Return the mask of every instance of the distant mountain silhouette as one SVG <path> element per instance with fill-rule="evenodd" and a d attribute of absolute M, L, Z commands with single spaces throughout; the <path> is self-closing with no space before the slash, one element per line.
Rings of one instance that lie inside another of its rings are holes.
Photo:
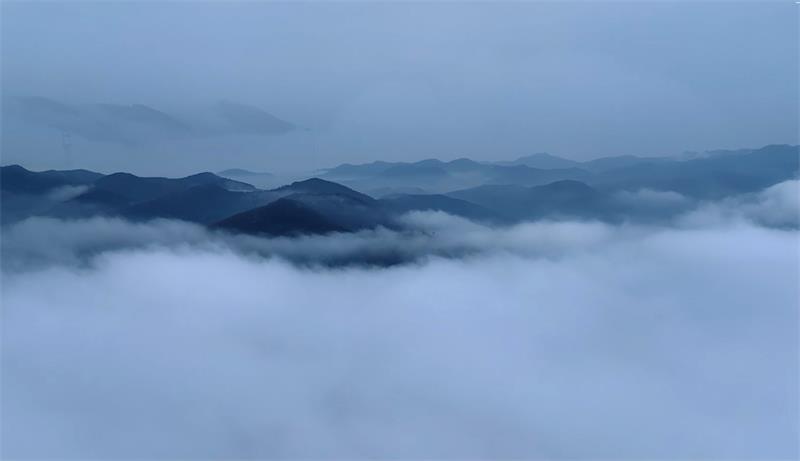
<path fill-rule="evenodd" d="M 375 175 L 380 173 L 394 166 L 398 165 L 398 163 L 378 161 L 370 163 L 357 165 L 346 163 L 324 171 L 323 176 L 335 178 L 349 179 L 353 179 Z"/>
<path fill-rule="evenodd" d="M 283 198 L 289 198 L 336 224 L 342 229 L 356 229 L 378 225 L 384 218 L 375 200 L 366 195 L 332 182 L 314 178 L 269 190 L 230 191 L 226 189 L 216 181 L 160 195 L 154 199 L 140 202 L 119 211 L 122 215 L 134 219 L 171 218 L 206 224 L 212 223 L 241 212 L 263 206 Z"/>
<path fill-rule="evenodd" d="M 552 182 L 566 179 L 579 180 L 584 180 L 591 176 L 587 171 L 577 168 L 551 169 L 533 168 L 525 165 L 503 166 L 492 165 L 486 168 L 489 174 L 489 178 L 485 183 L 492 184 L 501 184 L 529 186 L 546 184 Z"/>
<path fill-rule="evenodd" d="M 3 223 L 15 222 L 30 216 L 47 214 L 49 209 L 56 203 L 56 199 L 52 194 L 66 188 L 86 188 L 95 180 L 104 175 L 86 170 L 69 170 L 61 171 L 51 170 L 38 172 L 30 171 L 19 165 L 10 165 L 0 168 L 0 217 Z"/>
<path fill-rule="evenodd" d="M 233 176 L 237 177 L 248 176 L 264 176 L 273 177 L 272 173 L 262 172 L 255 172 L 243 169 L 237 168 L 233 168 L 218 172 L 217 174 L 224 177 Z"/>
<path fill-rule="evenodd" d="M 156 129 L 166 134 L 175 134 L 186 135 L 191 131 L 191 127 L 185 122 L 175 117 L 157 109 L 141 104 L 124 105 L 120 104 L 111 104 L 105 103 L 94 105 L 102 114 L 102 115 L 117 122 L 135 124 L 146 126 Z"/>
<path fill-rule="evenodd" d="M 392 225 L 391 218 L 381 206 L 379 202 L 371 198 L 366 199 L 348 194 L 332 193 L 298 193 L 286 197 L 302 204 L 315 211 L 340 227 L 351 230 L 357 230 L 371 228 L 381 225 L 389 227 Z"/>
<path fill-rule="evenodd" d="M 798 146 L 773 145 L 757 149 L 721 150 L 677 157 L 652 157 L 622 156 L 600 158 L 584 162 L 576 162 L 545 154 L 536 154 L 513 161 L 490 164 L 464 159 L 447 162 L 431 159 L 410 163 L 375 162 L 362 165 L 345 164 L 326 171 L 323 176 L 361 190 L 421 189 L 427 192 L 440 191 L 444 193 L 487 185 L 504 185 L 535 186 L 563 180 L 577 180 L 603 190 L 634 190 L 644 188 L 676 192 L 696 198 L 717 198 L 732 194 L 752 192 L 798 175 Z"/>
<path fill-rule="evenodd" d="M 126 207 L 119 212 L 130 219 L 151 219 L 157 217 L 182 220 L 206 224 L 215 222 L 232 215 L 269 203 L 278 197 L 265 191 L 233 191 L 223 188 L 219 183 L 209 183 L 195 186 Z"/>
<path fill-rule="evenodd" d="M 0 187 L 5 191 L 21 193 L 31 193 L 36 194 L 45 192 L 61 186 L 70 186 L 90 184 L 103 176 L 102 174 L 80 169 L 76 170 L 66 170 L 60 171 L 54 170 L 50 170 L 39 172 L 30 171 L 19 165 L 10 165 L 0 168 Z"/>
<path fill-rule="evenodd" d="M 224 189 L 234 191 L 252 191 L 256 188 L 249 184 L 220 177 L 211 173 L 201 173 L 181 178 L 145 177 L 141 177 L 126 173 L 116 173 L 97 179 L 93 187 L 115 193 L 126 198 L 132 202 L 140 202 L 154 199 L 169 194 L 183 191 L 196 186 L 214 184 Z"/>
<path fill-rule="evenodd" d="M 466 158 L 460 158 L 447 162 L 442 162 L 444 168 L 451 172 L 455 173 L 462 172 L 468 172 L 473 171 L 480 170 L 485 164 Z M 434 161 L 439 162 L 438 159 Z"/>
<path fill-rule="evenodd" d="M 484 163 L 462 158 L 448 162 L 432 159 L 411 163 L 390 163 L 378 162 L 362 165 L 341 165 L 325 172 L 323 176 L 361 190 L 392 188 L 404 189 L 419 188 L 431 192 L 442 191 L 442 192 L 488 184 L 515 184 L 528 186 L 544 184 L 563 179 L 571 179 L 582 180 L 588 177 L 591 173 L 578 168 L 544 169 L 515 164 L 507 165 Z"/>
<path fill-rule="evenodd" d="M 639 157 L 630 155 L 605 157 L 587 161 L 580 163 L 580 167 L 594 173 L 600 173 L 620 168 L 628 167 L 643 163 L 656 163 L 673 161 L 677 160 L 664 157 Z"/>
<path fill-rule="evenodd" d="M 294 124 L 280 119 L 257 107 L 231 102 L 220 102 L 197 114 L 182 116 L 168 113 L 160 109 L 139 103 L 129 104 L 96 103 L 88 104 L 70 104 L 40 96 L 9 97 L 2 104 L 2 115 L 5 120 L 20 121 L 28 126 L 70 134 L 91 141 L 118 144 L 128 146 L 145 145 L 166 140 L 197 138 L 212 136 L 238 134 L 261 135 L 277 135 L 294 130 Z"/>
<path fill-rule="evenodd" d="M 703 201 L 752 194 L 783 181 L 797 178 L 800 162 L 798 146 L 772 145 L 761 148 L 691 154 L 678 158 L 617 157 L 581 163 L 582 167 L 594 162 L 593 168 L 535 168 L 525 165 L 498 165 L 459 159 L 448 162 L 431 159 L 413 163 L 376 163 L 360 166 L 339 166 L 337 174 L 367 174 L 355 181 L 363 185 L 380 185 L 384 191 L 403 190 L 416 192 L 387 195 L 378 200 L 347 185 L 320 178 L 312 178 L 270 189 L 259 189 L 250 184 L 205 172 L 181 178 L 141 177 L 126 173 L 102 174 L 84 170 L 34 172 L 16 164 L 0 168 L 0 206 L 3 225 L 33 216 L 54 216 L 67 219 L 95 216 L 115 216 L 136 220 L 160 218 L 176 219 L 245 232 L 279 235 L 321 232 L 346 232 L 383 226 L 391 229 L 403 225 L 398 216 L 411 211 L 440 211 L 478 221 L 502 223 L 541 219 L 582 219 L 647 222 L 670 219 Z M 443 194 L 418 193 L 419 187 L 403 185 L 414 181 L 429 189 L 462 184 L 480 184 L 473 187 L 459 188 Z M 53 112 L 71 113 L 69 108 L 40 101 Z M 152 115 L 147 109 L 137 109 L 130 116 L 136 118 L 140 112 Z"/>
<path fill-rule="evenodd" d="M 337 183 L 317 178 L 311 178 L 306 180 L 294 182 L 290 184 L 274 189 L 275 192 L 296 193 L 329 194 L 340 194 L 348 196 L 367 202 L 374 201 L 372 197 Z"/>
<path fill-rule="evenodd" d="M 540 169 L 558 169 L 580 167 L 580 163 L 575 161 L 559 157 L 546 153 L 536 153 L 527 156 L 521 157 L 515 160 L 508 162 L 498 162 L 498 164 L 505 165 L 523 165 Z"/>
<path fill-rule="evenodd" d="M 217 173 L 220 176 L 248 183 L 253 185 L 259 188 L 268 189 L 282 184 L 279 178 L 272 174 L 267 172 L 258 172 L 235 168 L 221 171 Z"/>
<path fill-rule="evenodd" d="M 295 128 L 293 124 L 278 118 L 257 107 L 225 101 L 221 101 L 215 105 L 214 110 L 221 118 L 227 122 L 232 132 L 248 134 L 280 134 L 288 132 Z"/>
<path fill-rule="evenodd" d="M 126 198 L 116 193 L 105 190 L 95 188 L 91 188 L 86 192 L 68 200 L 55 204 L 45 213 L 49 216 L 57 217 L 66 219 L 85 218 L 96 216 L 121 216 L 121 212 L 130 206 L 131 202 Z"/>
<path fill-rule="evenodd" d="M 800 167 L 800 151 L 797 146 L 779 145 L 770 145 L 760 149 L 740 151 L 729 155 L 718 155 L 683 161 L 649 161 L 614 169 L 595 175 L 590 183 L 599 187 L 614 189 L 635 190 L 645 188 L 659 190 L 674 191 L 691 197 L 709 199 L 719 198 L 734 194 L 753 192 L 785 180 L 796 178 Z"/>
<path fill-rule="evenodd" d="M 511 185 L 489 185 L 450 193 L 449 196 L 474 203 L 516 219 L 563 218 L 571 217 L 584 218 L 600 218 L 607 213 L 606 202 L 607 198 L 605 194 L 582 182 L 571 180 L 563 180 L 540 186 L 526 187 Z"/>
<path fill-rule="evenodd" d="M 448 172 L 442 165 L 423 162 L 419 162 L 414 164 L 401 164 L 393 166 L 377 174 L 379 178 L 389 178 L 393 179 L 402 178 L 411 178 L 415 180 L 435 180 L 447 176 Z"/>
<path fill-rule="evenodd" d="M 42 97 L 22 97 L 13 99 L 3 106 L 3 117 L 18 118 L 36 126 L 50 128 L 76 135 L 91 141 L 108 142 L 130 145 L 151 141 L 192 135 L 191 128 L 184 122 L 173 116 L 159 110 L 141 104 L 125 105 L 104 103 L 76 105 L 68 104 Z"/>

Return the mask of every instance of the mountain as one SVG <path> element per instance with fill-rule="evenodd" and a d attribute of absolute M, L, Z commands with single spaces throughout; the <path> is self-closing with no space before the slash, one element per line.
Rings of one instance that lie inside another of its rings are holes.
<path fill-rule="evenodd" d="M 428 192 L 445 192 L 488 184 L 515 184 L 527 186 L 539 185 L 563 179 L 585 180 L 591 174 L 587 171 L 575 167 L 550 169 L 534 168 L 524 165 L 504 165 L 477 162 L 469 159 L 462 158 L 447 162 L 434 159 L 428 159 L 411 163 L 393 163 L 377 162 L 361 165 L 341 165 L 326 172 L 323 176 L 361 190 L 404 189 L 418 188 Z"/>
<path fill-rule="evenodd" d="M 119 211 L 126 217 L 139 220 L 159 217 L 182 220 L 206 224 L 213 223 L 254 208 L 262 207 L 280 199 L 287 198 L 324 217 L 342 229 L 357 229 L 376 226 L 384 222 L 385 218 L 376 201 L 370 197 L 338 184 L 313 178 L 266 191 L 260 190 L 236 191 L 228 190 L 218 183 L 207 183 L 161 195 L 153 199 L 139 202 Z"/>
<path fill-rule="evenodd" d="M 5 190 L 0 193 L 0 221 L 3 224 L 10 224 L 27 218 L 33 216 L 44 215 L 54 204 L 53 200 L 48 200 L 46 196 L 14 192 Z"/>
<path fill-rule="evenodd" d="M 87 185 L 102 177 L 102 174 L 86 170 L 50 170 L 39 172 L 30 171 L 19 165 L 9 165 L 0 168 L 0 189 L 9 192 L 38 194 L 43 193 L 59 187 L 66 186 Z"/>
<path fill-rule="evenodd" d="M 559 157 L 546 153 L 537 153 L 522 157 L 510 162 L 497 162 L 501 165 L 523 165 L 540 169 L 561 169 L 566 168 L 579 167 L 580 163 L 575 161 Z"/>
<path fill-rule="evenodd" d="M 509 162 L 485 163 L 463 158 L 447 162 L 431 159 L 414 162 L 375 162 L 361 165 L 343 164 L 326 171 L 323 176 L 360 190 L 378 191 L 383 194 L 395 190 L 420 190 L 433 193 L 468 189 L 484 185 L 538 186 L 562 180 L 576 180 L 604 189 L 626 189 L 647 188 L 680 192 L 696 197 L 719 197 L 727 194 L 751 191 L 790 177 L 797 168 L 797 146 L 767 146 L 760 149 L 721 150 L 687 154 L 676 157 L 642 157 L 630 155 L 606 157 L 579 162 L 543 153 L 532 154 Z M 775 152 L 770 158 L 764 153 Z M 752 156 L 763 156 L 751 161 Z"/>
<path fill-rule="evenodd" d="M 607 199 L 606 194 L 582 182 L 571 180 L 561 180 L 546 185 L 530 187 L 525 187 L 513 185 L 488 185 L 449 193 L 448 196 L 473 203 L 510 217 L 516 219 L 565 218 L 602 218 L 607 209 L 605 205 Z"/>
<path fill-rule="evenodd" d="M 268 135 L 285 133 L 296 129 L 294 125 L 271 114 L 259 108 L 248 105 L 225 101 L 221 101 L 214 106 L 214 111 L 220 118 L 226 122 L 231 132 L 245 134 L 251 134 Z"/>
<path fill-rule="evenodd" d="M 391 227 L 392 223 L 391 217 L 381 207 L 379 202 L 373 199 L 365 200 L 350 195 L 340 194 L 326 194 L 300 193 L 287 196 L 287 198 L 300 203 L 324 216 L 331 222 L 336 224 L 342 228 L 354 231 L 382 226 Z"/>
<path fill-rule="evenodd" d="M 465 172 L 476 171 L 482 169 L 487 164 L 480 163 L 467 158 L 461 158 L 446 162 L 440 162 L 446 170 L 452 173 Z M 435 162 L 439 162 L 438 160 L 432 160 Z"/>
<path fill-rule="evenodd" d="M 584 180 L 592 175 L 588 172 L 578 168 L 550 169 L 533 168 L 524 165 L 504 166 L 492 165 L 487 167 L 488 177 L 485 184 L 508 185 L 517 185 L 528 186 L 541 185 L 556 181 L 569 179 L 572 180 Z"/>
<path fill-rule="evenodd" d="M 595 175 L 590 182 L 593 186 L 609 189 L 620 189 L 629 190 L 648 189 L 672 191 L 694 198 L 705 199 L 716 199 L 731 195 L 754 192 L 774 184 L 797 177 L 800 164 L 800 151 L 797 146 L 781 145 L 770 145 L 759 149 L 734 152 L 727 155 L 718 155 L 682 161 L 648 161 L 606 171 Z"/>
<path fill-rule="evenodd" d="M 73 135 L 89 141 L 116 144 L 124 146 L 142 146 L 166 141 L 229 135 L 278 135 L 294 130 L 294 125 L 257 107 L 231 102 L 221 102 L 206 108 L 179 115 L 169 113 L 161 109 L 140 103 L 128 104 L 107 103 L 71 104 L 40 96 L 6 97 L 2 105 L 2 117 L 5 124 L 14 123 L 15 128 L 14 135 L 25 133 L 31 136 L 40 136 L 44 133 L 55 130 L 58 135 Z"/>
<path fill-rule="evenodd" d="M 180 136 L 189 135 L 192 129 L 188 124 L 172 115 L 166 113 L 162 111 L 142 104 L 134 104 L 128 105 L 103 103 L 94 105 L 89 107 L 95 109 L 97 117 L 108 120 L 121 125 L 127 125 L 133 129 L 140 128 L 149 129 L 167 136 Z"/>
<path fill-rule="evenodd" d="M 380 199 L 379 202 L 383 208 L 395 214 L 403 214 L 412 211 L 439 211 L 473 220 L 487 222 L 499 222 L 507 220 L 501 214 L 479 205 L 463 200 L 439 194 L 399 194 Z"/>
<path fill-rule="evenodd" d="M 218 183 L 209 183 L 195 186 L 126 207 L 119 212 L 126 217 L 139 220 L 143 219 L 162 218 L 175 219 L 206 224 L 215 222 L 232 215 L 270 203 L 278 198 L 275 194 L 265 191 L 232 191 L 224 188 Z"/>
<path fill-rule="evenodd" d="M 0 168 L 0 218 L 3 224 L 15 222 L 36 215 L 47 215 L 52 207 L 64 199 L 79 194 L 87 189 L 92 182 L 104 175 L 86 170 L 68 170 L 62 171 L 50 170 L 38 172 L 30 171 L 19 165 L 10 165 Z"/>
<path fill-rule="evenodd" d="M 243 169 L 234 168 L 221 171 L 217 173 L 219 176 L 228 177 L 232 176 L 239 177 L 261 177 L 259 176 L 273 177 L 272 173 L 262 172 L 255 172 Z"/>
<path fill-rule="evenodd" d="M 212 227 L 238 233 L 259 234 L 274 236 L 291 236 L 309 234 L 324 234 L 334 232 L 344 232 L 349 230 L 334 223 L 321 214 L 298 201 L 287 198 L 283 198 L 264 206 L 240 213 L 215 223 Z"/>
<path fill-rule="evenodd" d="M 324 171 L 323 176 L 328 177 L 342 179 L 353 179 L 373 176 L 379 174 L 392 167 L 398 165 L 398 163 L 394 163 L 379 161 L 370 163 L 357 165 L 346 163 Z"/>
<path fill-rule="evenodd" d="M 397 217 L 410 211 L 440 211 L 474 220 L 496 223 L 541 219 L 593 219 L 609 221 L 628 220 L 640 222 L 652 222 L 671 218 L 692 208 L 702 201 L 751 194 L 783 181 L 797 178 L 800 167 L 799 146 L 771 145 L 758 149 L 716 152 L 706 155 L 688 155 L 683 160 L 636 157 L 606 158 L 604 167 L 591 172 L 581 168 L 540 169 L 524 165 L 503 165 L 480 163 L 465 158 L 446 162 L 434 159 L 402 164 L 370 164 L 366 169 L 380 171 L 372 177 L 356 180 L 363 184 L 380 184 L 384 191 L 401 190 L 419 192 L 414 186 L 403 186 L 411 179 L 431 189 L 460 184 L 479 184 L 445 193 L 393 193 L 378 200 L 347 185 L 320 178 L 312 178 L 267 190 L 258 189 L 248 183 L 230 179 L 206 172 L 181 178 L 141 177 L 126 173 L 104 175 L 86 170 L 48 171 L 34 172 L 16 164 L 0 168 L 0 202 L 2 223 L 6 224 L 33 216 L 55 216 L 63 218 L 80 218 L 92 216 L 117 216 L 138 220 L 158 218 L 178 219 L 204 224 L 227 222 L 228 218 L 244 214 L 251 224 L 231 227 L 243 232 L 283 233 L 325 231 L 355 231 L 382 226 L 392 228 L 400 226 Z M 288 223 L 271 222 L 287 216 Z M 254 210 L 262 210 L 252 215 L 245 214 Z"/>
<path fill-rule="evenodd" d="M 105 190 L 94 188 L 90 188 L 89 190 L 73 198 L 58 203 L 52 206 L 45 214 L 49 216 L 65 219 L 88 218 L 94 216 L 121 216 L 123 210 L 130 206 L 130 201 L 126 198 L 116 193 Z"/>
<path fill-rule="evenodd" d="M 252 185 L 207 173 L 201 173 L 181 178 L 141 177 L 126 173 L 115 173 L 107 176 L 86 170 L 77 170 L 32 172 L 18 165 L 12 165 L 0 168 L 0 187 L 2 194 L 4 212 L 8 212 L 7 222 L 34 215 L 48 215 L 66 218 L 76 218 L 97 215 L 125 216 L 140 219 L 160 217 L 188 220 L 198 222 L 211 222 L 241 211 L 264 204 L 279 197 L 259 196 Z"/>
<path fill-rule="evenodd" d="M 665 157 L 641 157 L 630 155 L 603 157 L 586 161 L 576 161 L 559 157 L 546 153 L 537 153 L 531 155 L 519 158 L 513 161 L 497 162 L 498 165 L 525 165 L 533 168 L 548 169 L 558 169 L 577 168 L 594 173 L 633 165 L 644 162 L 674 161 L 680 159 Z"/>
<path fill-rule="evenodd" d="M 135 145 L 147 142 L 189 136 L 193 134 L 191 129 L 187 124 L 176 117 L 151 107 L 140 104 L 127 105 L 103 103 L 97 104 L 68 104 L 44 97 L 33 96 L 14 98 L 3 105 L 3 117 L 12 120 L 18 119 L 37 127 L 57 130 L 63 133 L 69 133 L 91 141 L 107 142 L 125 145 Z"/>
<path fill-rule="evenodd" d="M 580 167 L 594 173 L 600 173 L 615 169 L 628 167 L 643 163 L 658 163 L 675 161 L 675 159 L 664 157 L 639 157 L 631 155 L 604 157 L 580 163 Z"/>
<path fill-rule="evenodd" d="M 307 180 L 295 182 L 272 190 L 273 192 L 285 194 L 286 197 L 298 202 L 315 211 L 343 229 L 355 230 L 374 227 L 380 225 L 391 226 L 391 220 L 378 201 L 367 195 L 337 183 L 317 178 L 312 178 Z"/>
<path fill-rule="evenodd" d="M 388 180 L 409 179 L 420 181 L 438 180 L 447 176 L 448 172 L 444 166 L 435 164 L 419 162 L 412 164 L 401 164 L 393 166 L 377 174 L 376 177 L 380 178 L 384 178 Z"/>
<path fill-rule="evenodd" d="M 747 149 L 721 149 L 709 150 L 701 152 L 691 151 L 686 151 L 675 158 L 678 160 L 688 160 L 718 156 L 725 155 L 739 155 L 752 152 L 754 149 L 745 148 Z"/>
<path fill-rule="evenodd" d="M 383 187 L 375 189 L 369 189 L 364 192 L 368 193 L 371 197 L 382 198 L 399 195 L 424 195 L 429 192 L 419 187 L 404 187 Z"/>
<path fill-rule="evenodd" d="M 337 183 L 318 178 L 312 178 L 301 181 L 297 181 L 287 185 L 274 189 L 275 192 L 292 193 L 327 194 L 339 194 L 352 197 L 366 202 L 375 201 L 372 197 Z"/>
<path fill-rule="evenodd" d="M 115 173 L 98 179 L 94 184 L 95 188 L 115 193 L 129 200 L 133 203 L 151 200 L 173 193 L 183 191 L 196 186 L 213 184 L 230 191 L 254 191 L 255 187 L 249 184 L 225 178 L 207 172 L 193 175 L 182 178 L 144 177 L 135 176 L 129 173 Z"/>
<path fill-rule="evenodd" d="M 273 188 L 281 184 L 281 179 L 272 174 L 267 172 L 256 172 L 243 169 L 233 168 L 235 169 L 228 169 L 217 173 L 219 176 L 232 179 L 250 184 L 262 189 L 266 189 Z"/>

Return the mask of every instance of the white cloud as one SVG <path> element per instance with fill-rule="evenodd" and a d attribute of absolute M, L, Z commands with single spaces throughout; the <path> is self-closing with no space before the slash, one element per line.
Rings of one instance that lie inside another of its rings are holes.
<path fill-rule="evenodd" d="M 418 232 L 378 232 L 295 239 L 262 239 L 211 234 L 195 226 L 164 221 L 137 225 L 111 220 L 65 222 L 37 219 L 5 231 L 4 242 L 3 301 L 3 457 L 98 458 L 514 458 L 794 458 L 797 454 L 797 328 L 798 232 L 764 228 L 745 222 L 725 227 L 638 228 L 589 223 L 531 223 L 495 230 L 436 212 L 408 215 Z M 295 266 L 284 260 L 357 260 L 394 251 L 417 262 L 388 268 Z"/>
<path fill-rule="evenodd" d="M 635 191 L 620 191 L 616 193 L 615 197 L 621 202 L 627 205 L 633 205 L 663 207 L 684 207 L 691 204 L 691 200 L 685 196 L 677 192 L 671 191 L 663 191 L 648 189 L 642 189 Z"/>
<path fill-rule="evenodd" d="M 769 187 L 758 193 L 728 198 L 717 202 L 709 202 L 682 217 L 679 221 L 682 225 L 697 226 L 728 226 L 734 223 L 752 223 L 765 226 L 797 229 L 800 225 L 800 180 L 789 180 Z"/>
<path fill-rule="evenodd" d="M 746 203 L 743 208 L 745 215 L 757 222 L 771 226 L 781 226 L 797 228 L 800 224 L 800 180 L 790 180 L 772 186 L 757 195 L 755 203 Z"/>
<path fill-rule="evenodd" d="M 85 185 L 66 185 L 64 186 L 58 187 L 51 190 L 47 193 L 47 198 L 51 200 L 61 202 L 69 200 L 78 196 L 86 192 L 90 188 Z"/>
<path fill-rule="evenodd" d="M 172 248 L 229 250 L 244 255 L 272 256 L 300 263 L 331 265 L 364 264 L 386 265 L 420 260 L 429 257 L 465 257 L 500 252 L 519 255 L 557 257 L 565 253 L 609 244 L 624 235 L 635 236 L 651 231 L 644 228 L 630 226 L 616 227 L 597 222 L 556 222 L 542 221 L 506 227 L 492 227 L 440 212 L 411 212 L 399 221 L 407 230 L 397 231 L 381 228 L 354 233 L 303 236 L 296 238 L 263 238 L 208 231 L 200 226 L 183 222 L 164 220 L 134 223 L 114 218 L 94 218 L 70 221 L 39 217 L 28 219 L 5 229 L 2 244 L 4 269 L 16 271 L 56 263 L 76 265 L 87 264 L 99 253 L 116 249 Z"/>

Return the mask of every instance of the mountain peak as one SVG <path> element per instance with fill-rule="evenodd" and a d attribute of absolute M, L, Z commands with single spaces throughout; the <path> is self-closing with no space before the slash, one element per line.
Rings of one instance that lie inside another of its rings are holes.
<path fill-rule="evenodd" d="M 201 172 L 194 174 L 190 175 L 183 178 L 181 179 L 186 179 L 207 180 L 214 180 L 220 178 L 220 177 L 213 173 L 209 172 Z"/>
<path fill-rule="evenodd" d="M 293 182 L 290 184 L 274 189 L 278 191 L 286 190 L 307 192 L 316 193 L 335 193 L 350 192 L 358 194 L 356 191 L 335 182 L 325 180 L 317 177 L 307 179 Z"/>
<path fill-rule="evenodd" d="M 279 118 L 259 108 L 254 106 L 227 101 L 220 101 L 214 107 L 215 112 L 233 128 L 240 133 L 259 134 L 281 134 L 291 131 L 296 128 L 293 124 Z"/>
<path fill-rule="evenodd" d="M 281 198 L 269 204 L 234 215 L 216 223 L 213 227 L 239 233 L 261 234 L 278 236 L 289 235 L 316 234 L 324 234 L 332 232 L 345 232 L 349 230 L 333 222 L 321 214 L 299 202 L 288 198 Z"/>
<path fill-rule="evenodd" d="M 253 171 L 240 168 L 231 168 L 216 173 L 221 176 L 227 176 L 225 175 L 234 176 L 272 176 L 272 174 L 267 172 L 259 171 Z"/>
<path fill-rule="evenodd" d="M 8 165 L 2 166 L 2 170 L 8 172 L 30 172 L 30 171 L 18 164 L 10 164 L 12 165 Z"/>
<path fill-rule="evenodd" d="M 518 158 L 510 163 L 517 165 L 525 165 L 531 167 L 545 169 L 552 169 L 567 168 L 577 166 L 578 162 L 560 157 L 544 152 L 540 152 Z"/>

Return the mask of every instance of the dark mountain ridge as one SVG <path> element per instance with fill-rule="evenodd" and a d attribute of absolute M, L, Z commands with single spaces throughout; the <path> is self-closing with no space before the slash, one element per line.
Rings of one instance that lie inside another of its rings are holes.
<path fill-rule="evenodd" d="M 147 177 L 141 177 L 126 173 L 114 173 L 100 178 L 93 183 L 94 187 L 121 195 L 127 198 L 132 202 L 141 202 L 158 198 L 168 194 L 183 191 L 195 186 L 215 184 L 227 190 L 236 191 L 252 191 L 256 188 L 249 184 L 221 177 L 211 173 L 205 172 L 181 178 Z"/>
<path fill-rule="evenodd" d="M 263 206 L 237 214 L 215 223 L 210 227 L 237 233 L 276 236 L 293 236 L 309 234 L 325 234 L 333 232 L 347 232 L 352 230 L 338 225 L 316 211 L 298 201 L 287 198 L 283 198 Z"/>
<path fill-rule="evenodd" d="M 5 191 L 24 193 L 42 193 L 58 187 L 65 186 L 88 185 L 101 178 L 102 174 L 81 169 L 71 170 L 49 170 L 38 172 L 31 171 L 19 165 L 11 165 L 0 168 L 0 187 Z"/>
<path fill-rule="evenodd" d="M 591 171 L 578 168 L 540 169 L 522 165 L 495 165 L 460 159 L 448 162 L 431 159 L 411 164 L 374 163 L 369 166 L 392 190 L 391 178 L 409 176 L 436 182 L 443 174 L 448 184 L 471 183 L 477 176 L 483 182 L 479 186 L 456 189 L 443 194 L 411 193 L 392 194 L 377 200 L 346 185 L 320 178 L 311 178 L 267 190 L 207 172 L 179 178 L 141 177 L 126 173 L 104 175 L 86 170 L 48 171 L 34 172 L 16 164 L 0 168 L 0 194 L 3 224 L 11 223 L 32 216 L 55 216 L 68 219 L 95 216 L 115 216 L 138 220 L 158 218 L 176 219 L 235 230 L 276 235 L 324 231 L 346 232 L 382 226 L 392 228 L 400 225 L 399 215 L 416 210 L 440 211 L 478 221 L 504 223 L 541 219 L 588 219 L 610 221 L 655 221 L 668 219 L 703 201 L 755 193 L 779 182 L 798 178 L 799 146 L 771 145 L 758 149 L 747 149 L 674 160 L 636 158 L 632 165 L 628 158 L 608 160 L 627 165 L 602 171 Z M 652 198 L 654 193 L 661 203 L 636 201 L 643 189 Z"/>

